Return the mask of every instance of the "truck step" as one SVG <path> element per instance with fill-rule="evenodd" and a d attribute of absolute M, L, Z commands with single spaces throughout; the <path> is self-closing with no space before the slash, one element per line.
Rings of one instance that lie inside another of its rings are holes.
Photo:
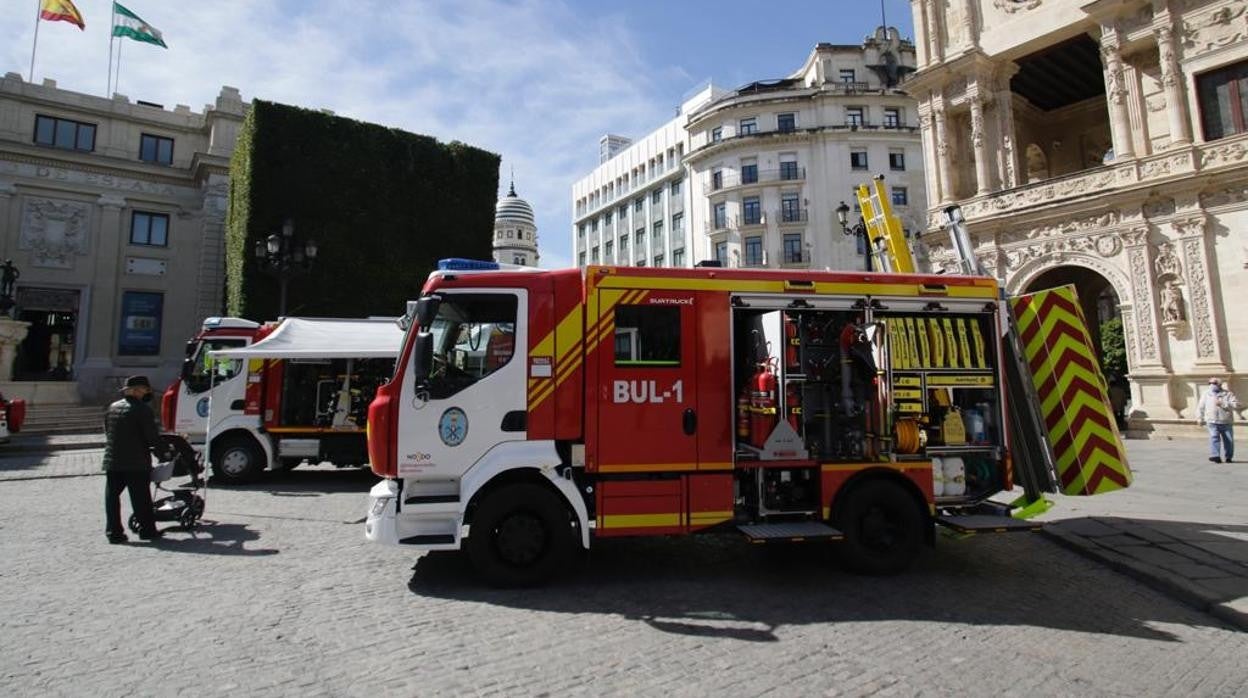
<path fill-rule="evenodd" d="M 416 545 L 440 545 L 453 544 L 455 540 L 454 536 L 450 534 L 428 534 L 426 535 L 418 535 L 405 538 L 399 540 L 399 544 Z"/>
<path fill-rule="evenodd" d="M 998 533 L 1032 531 L 1039 529 L 1044 525 L 1040 522 L 1018 519 L 1013 517 L 978 514 L 968 515 L 942 515 L 935 518 L 936 523 L 960 533 L 972 534 L 977 533 Z"/>
<path fill-rule="evenodd" d="M 758 543 L 769 541 L 837 540 L 843 539 L 843 535 L 840 531 L 825 524 L 811 521 L 805 522 L 791 522 L 741 525 L 737 527 L 751 542 Z"/>

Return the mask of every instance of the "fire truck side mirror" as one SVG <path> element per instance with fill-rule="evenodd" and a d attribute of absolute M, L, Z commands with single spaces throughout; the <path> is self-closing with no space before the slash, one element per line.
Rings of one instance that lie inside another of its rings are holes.
<path fill-rule="evenodd" d="M 420 389 L 427 385 L 431 371 L 433 348 L 433 334 L 423 330 L 416 335 L 413 354 L 413 380 L 415 388 Z"/>
<path fill-rule="evenodd" d="M 442 297 L 437 295 L 432 295 L 420 298 L 417 303 L 414 315 L 420 329 L 423 331 L 430 327 L 437 313 Z"/>
<path fill-rule="evenodd" d="M 188 357 L 183 362 L 181 370 L 181 378 L 185 381 L 189 381 L 193 373 L 194 364 L 194 360 Z"/>

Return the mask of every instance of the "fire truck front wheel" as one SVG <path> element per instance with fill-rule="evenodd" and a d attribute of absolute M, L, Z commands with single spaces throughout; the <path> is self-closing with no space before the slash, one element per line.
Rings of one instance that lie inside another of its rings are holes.
<path fill-rule="evenodd" d="M 214 480 L 226 484 L 239 484 L 251 481 L 259 477 L 265 467 L 263 452 L 250 436 L 238 434 L 221 437 L 220 442 L 214 442 L 211 449 Z"/>
<path fill-rule="evenodd" d="M 885 480 L 873 480 L 853 489 L 836 517 L 836 524 L 845 537 L 841 547 L 841 557 L 847 568 L 854 573 L 873 575 L 888 575 L 900 573 L 910 566 L 919 553 L 924 536 L 925 517 L 912 496 L 896 483 Z"/>
<path fill-rule="evenodd" d="M 557 494 L 540 485 L 525 483 L 516 483 L 503 486 L 486 494 L 478 506 L 470 527 L 466 550 L 474 566 L 490 584 L 506 587 L 531 586 L 548 580 L 567 563 L 575 542 L 567 508 Z"/>

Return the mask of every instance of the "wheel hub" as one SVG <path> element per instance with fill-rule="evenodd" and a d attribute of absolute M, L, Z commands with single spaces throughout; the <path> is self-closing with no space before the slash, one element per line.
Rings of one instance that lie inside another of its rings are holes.
<path fill-rule="evenodd" d="M 535 563 L 543 554 L 547 546 L 547 536 L 546 531 L 539 518 L 527 512 L 517 512 L 500 522 L 496 530 L 495 539 L 496 548 L 501 559 L 512 566 L 522 567 Z"/>

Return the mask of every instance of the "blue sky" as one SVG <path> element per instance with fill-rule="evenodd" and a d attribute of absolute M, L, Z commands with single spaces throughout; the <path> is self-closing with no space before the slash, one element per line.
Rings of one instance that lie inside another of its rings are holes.
<path fill-rule="evenodd" d="M 127 0 L 121 3 L 164 33 L 169 50 L 127 41 L 118 92 L 134 99 L 199 109 L 214 100 L 222 85 L 238 87 L 246 100 L 257 98 L 332 110 L 339 114 L 486 148 L 502 155 L 501 190 L 514 166 L 518 190 L 536 209 L 544 267 L 570 264 L 570 184 L 597 165 L 598 138 L 606 132 L 640 137 L 670 118 L 684 93 L 707 78 L 726 88 L 794 72 L 817 42 L 857 44 L 880 23 L 879 0 L 795 0 L 765 5 L 734 0 L 626 0 L 618 3 L 581 0 L 217 0 L 207 3 L 184 0 Z M 54 78 L 61 88 L 101 95 L 105 92 L 110 0 L 74 0 L 87 22 L 86 32 L 66 23 L 41 23 L 35 78 Z M 37 0 L 3 0 L 0 24 L 2 70 L 28 75 Z M 908 0 L 883 0 L 889 23 L 914 36 Z"/>

